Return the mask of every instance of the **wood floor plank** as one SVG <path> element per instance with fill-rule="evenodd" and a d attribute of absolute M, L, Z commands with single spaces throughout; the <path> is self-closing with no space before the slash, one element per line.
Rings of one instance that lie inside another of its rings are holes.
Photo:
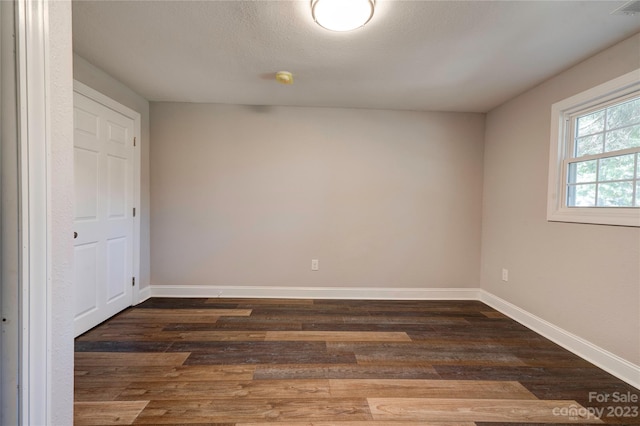
<path fill-rule="evenodd" d="M 277 399 L 255 400 L 229 400 L 151 401 L 135 420 L 135 424 L 151 424 L 155 425 L 183 423 L 256 422 L 274 422 L 297 421 L 311 422 L 320 421 L 328 422 L 365 421 L 372 419 L 366 399 L 341 398 L 339 399 L 327 399 L 303 400 L 289 399 L 281 400 Z"/>
<path fill-rule="evenodd" d="M 149 401 L 110 401 L 106 402 L 74 402 L 74 426 L 97 425 L 131 425 L 139 414 L 147 405 Z"/>
<path fill-rule="evenodd" d="M 454 354 L 449 355 L 445 354 L 441 354 L 437 356 L 411 357 L 375 357 L 356 355 L 357 363 L 360 365 L 372 367 L 379 365 L 391 365 L 402 366 L 418 364 L 428 364 L 436 367 L 440 365 L 455 366 L 479 366 L 483 367 L 502 366 L 511 366 L 515 367 L 525 365 L 522 361 L 505 356 L 503 356 L 498 359 L 492 359 L 489 357 L 483 359 L 481 358 L 471 359 Z"/>
<path fill-rule="evenodd" d="M 189 358 L 184 363 L 188 365 L 221 365 L 230 364 L 234 365 L 243 364 L 249 365 L 264 364 L 355 364 L 356 360 L 354 354 L 344 353 L 327 353 L 325 342 L 175 342 L 169 350 L 180 352 L 191 352 Z"/>
<path fill-rule="evenodd" d="M 208 341 L 261 341 L 265 340 L 266 331 L 242 331 L 224 330 L 198 331 L 165 331 L 161 329 L 156 331 L 129 332 L 115 328 L 111 328 L 80 337 L 78 341 L 110 341 L 117 340 L 121 342 L 132 341 L 140 342 L 157 341 L 164 342 L 187 341 L 205 342 Z"/>
<path fill-rule="evenodd" d="M 569 410 L 573 408 L 577 414 L 580 406 L 576 401 L 536 400 L 498 400 L 476 399 L 441 399 L 419 398 L 368 398 L 373 419 L 380 421 L 390 420 L 429 421 L 469 421 L 539 423 L 553 423 L 602 424 L 601 419 L 578 416 L 561 415 L 563 409 Z"/>
<path fill-rule="evenodd" d="M 507 318 L 507 316 L 497 311 L 481 311 L 482 314 L 489 318 L 498 318 L 502 319 L 503 318 Z"/>
<path fill-rule="evenodd" d="M 110 333 L 119 337 L 125 336 L 151 334 L 157 333 L 163 330 L 164 325 L 160 324 L 155 324 L 142 326 L 136 323 L 123 323 L 109 322 L 93 329 L 76 338 L 76 341 L 85 341 L 100 340 L 99 336 L 102 336 Z"/>
<path fill-rule="evenodd" d="M 203 316 L 218 317 L 229 316 L 238 317 L 236 316 L 245 317 L 250 316 L 252 312 L 252 309 L 226 308 L 208 308 L 204 309 L 138 309 L 132 310 L 129 314 L 130 317 L 138 317 L 142 318 L 149 317 L 165 317 L 169 316 L 177 318 L 184 317 Z"/>
<path fill-rule="evenodd" d="M 120 317 L 127 318 L 163 318 L 161 319 L 170 318 L 190 318 L 211 317 L 232 316 L 250 316 L 252 311 L 251 309 L 238 309 L 234 308 L 224 309 L 164 309 L 149 308 L 145 309 L 132 309 L 121 314 Z"/>
<path fill-rule="evenodd" d="M 251 331 L 219 330 L 214 331 L 194 331 L 176 332 L 179 337 L 175 340 L 184 341 L 206 342 L 209 341 L 215 342 L 236 341 L 264 341 L 267 332 L 261 331 Z"/>
<path fill-rule="evenodd" d="M 447 340 L 451 341 L 472 339 L 476 341 L 502 342 L 507 343 L 512 340 L 521 341 L 537 342 L 548 345 L 550 342 L 541 336 L 531 332 L 523 332 L 519 330 L 502 330 L 480 329 L 474 330 L 474 334 L 468 331 L 473 328 L 469 323 L 465 326 L 449 326 L 431 325 L 429 331 L 421 331 L 407 330 L 407 334 L 411 337 L 413 341 L 428 341 L 434 339 Z"/>
<path fill-rule="evenodd" d="M 168 350 L 172 343 L 171 341 L 162 342 L 160 341 L 146 341 L 148 342 L 133 340 L 113 340 L 98 341 L 77 339 L 74 344 L 75 353 L 82 352 L 134 352 L 138 353 L 147 352 L 164 352 Z"/>
<path fill-rule="evenodd" d="M 123 392 L 127 389 L 128 383 L 120 381 L 118 385 L 111 382 L 107 383 L 95 382 L 89 382 L 85 381 L 78 383 L 77 380 L 74 384 L 74 393 L 76 402 L 97 401 L 114 401 Z"/>
<path fill-rule="evenodd" d="M 342 319 L 344 323 L 349 324 L 353 323 L 358 324 L 378 324 L 382 323 L 399 325 L 404 324 L 419 324 L 428 328 L 436 326 L 443 327 L 457 326 L 462 327 L 470 325 L 466 318 L 462 317 L 450 317 L 440 316 L 436 317 L 422 316 L 408 316 L 400 317 L 390 316 L 386 317 L 352 316 L 344 315 Z"/>
<path fill-rule="evenodd" d="M 356 364 L 356 359 L 354 355 L 346 354 L 335 354 L 320 352 L 299 352 L 261 353 L 257 352 L 226 354 L 217 354 L 202 352 L 195 352 L 184 362 L 188 365 L 219 365 L 244 363 L 249 365 L 264 364 L 302 364 L 306 363 L 311 364 L 316 364 L 321 363 L 330 365 L 333 364 Z"/>
<path fill-rule="evenodd" d="M 476 338 L 470 336 L 466 339 L 450 338 L 444 336 L 422 337 L 416 338 L 410 335 L 412 341 L 417 345 L 423 345 L 433 349 L 437 348 L 449 350 L 477 351 L 478 350 L 490 352 L 504 352 L 511 353 L 511 349 L 534 344 L 541 347 L 554 347 L 555 345 L 549 341 L 543 340 L 539 341 L 534 339 L 522 338 L 515 338 L 501 339 L 480 337 Z M 511 354 L 517 356 L 516 352 Z"/>
<path fill-rule="evenodd" d="M 487 366 L 471 365 L 467 366 L 447 365 L 437 365 L 433 367 L 443 379 L 452 380 L 462 379 L 467 380 L 508 380 L 528 381 L 538 379 L 542 381 L 548 378 L 560 376 L 560 378 L 566 381 L 579 377 L 586 373 L 586 369 L 578 368 L 551 368 L 520 366 Z"/>
<path fill-rule="evenodd" d="M 226 330 L 249 331 L 266 331 L 270 330 L 293 331 L 298 331 L 302 330 L 302 323 L 291 321 L 264 321 L 258 322 L 251 318 L 239 317 L 225 317 L 219 319 L 214 323 L 171 323 L 164 325 L 162 331 L 213 331 Z"/>
<path fill-rule="evenodd" d="M 395 421 L 381 421 L 370 420 L 366 421 L 333 422 L 319 422 L 315 421 L 311 422 L 278 422 L 278 426 L 367 426 L 371 425 L 392 426 L 476 426 L 475 422 L 461 422 L 457 421 L 447 422 L 425 422 Z M 264 426 L 264 423 L 235 423 L 235 426 Z"/>
<path fill-rule="evenodd" d="M 265 341 L 303 341 L 362 342 L 411 342 L 410 337 L 404 332 L 369 332 L 329 331 L 267 331 Z"/>
<path fill-rule="evenodd" d="M 114 353 L 108 352 L 104 353 L 100 352 L 76 352 L 75 357 L 75 368 L 81 368 L 91 366 L 147 366 L 151 365 L 156 366 L 178 366 L 184 363 L 190 354 L 185 352 L 159 353 Z"/>
<path fill-rule="evenodd" d="M 278 322 L 286 321 L 299 322 L 343 322 L 345 319 L 344 313 L 326 314 L 287 314 L 286 311 L 280 311 L 267 314 L 262 314 L 253 312 L 251 318 L 258 322 L 264 321 L 269 322 L 273 321 Z"/>
<path fill-rule="evenodd" d="M 206 303 L 211 299 L 201 298 L 184 298 L 162 297 L 153 297 L 155 298 L 150 298 L 138 305 L 136 305 L 134 309 L 148 308 L 175 309 L 202 309 L 214 307 L 219 303 Z M 225 309 L 232 308 L 237 308 L 237 303 L 230 299 L 221 298 L 217 299 Z"/>
<path fill-rule="evenodd" d="M 256 367 L 245 365 L 206 365 L 160 366 L 77 366 L 75 372 L 75 382 L 77 387 L 86 384 L 93 385 L 103 383 L 116 383 L 140 381 L 206 381 L 231 380 L 252 380 Z"/>
<path fill-rule="evenodd" d="M 160 316 L 154 317 L 150 316 L 146 317 L 134 316 L 135 315 L 129 316 L 123 313 L 108 321 L 107 325 L 114 326 L 123 327 L 140 325 L 146 327 L 163 327 L 169 324 L 178 322 L 187 323 L 191 323 L 214 324 L 221 319 L 219 316 L 181 316 L 177 317 L 173 316 Z M 228 318 L 236 318 L 234 317 L 225 317 Z"/>
<path fill-rule="evenodd" d="M 283 365 L 257 365 L 254 376 L 254 380 L 282 379 L 280 380 L 297 379 L 311 379 L 315 378 L 334 379 L 439 379 L 440 377 L 432 365 L 380 365 L 370 366 L 354 364 L 338 364 L 334 365 L 320 364 L 285 364 Z"/>
<path fill-rule="evenodd" d="M 344 306 L 328 305 L 317 305 L 300 305 L 296 306 L 276 305 L 247 305 L 252 307 L 253 311 L 252 315 L 259 316 L 279 315 L 296 316 L 307 315 L 305 316 L 322 315 L 328 315 L 332 316 L 343 315 L 346 313 L 353 316 L 369 316 L 368 312 L 364 311 L 345 310 Z"/>
<path fill-rule="evenodd" d="M 419 362 L 434 365 L 442 364 L 455 365 L 500 365 L 521 366 L 526 364 L 519 357 L 503 349 L 498 351 L 493 345 L 487 345 L 485 349 L 480 346 L 474 349 L 468 348 L 455 348 L 455 343 L 452 348 L 445 347 L 438 348 L 422 342 L 327 342 L 327 351 L 337 353 L 354 353 L 359 364 L 392 363 L 400 363 Z"/>
<path fill-rule="evenodd" d="M 418 323 L 416 324 L 400 324 L 380 322 L 376 323 L 364 322 L 366 323 L 354 322 L 347 323 L 343 322 L 339 323 L 335 322 L 301 322 L 301 330 L 308 331 L 337 331 L 360 332 L 394 332 L 421 331 L 426 331 L 431 328 L 427 325 Z"/>
<path fill-rule="evenodd" d="M 125 390 L 117 396 L 117 400 L 183 400 L 214 399 L 218 400 L 263 399 L 273 398 L 282 399 L 309 399 L 330 398 L 329 380 L 294 380 L 230 381 L 202 381 L 191 382 L 185 381 L 157 382 L 136 382 L 129 384 Z"/>
<path fill-rule="evenodd" d="M 628 389 L 624 390 L 619 381 L 615 379 L 590 376 L 586 375 L 567 378 L 549 376 L 528 380 L 522 380 L 522 384 L 527 387 L 530 391 L 540 399 L 560 399 L 575 400 L 583 405 L 594 406 L 607 406 L 608 413 L 615 417 L 615 411 L 622 414 L 625 408 L 615 409 L 610 409 L 612 397 L 610 397 L 602 404 L 595 400 L 586 389 L 597 389 L 598 395 L 629 395 L 631 396 L 616 404 L 620 407 L 628 406 L 635 407 L 640 407 L 640 390 L 628 385 Z M 629 420 L 634 417 L 636 421 L 640 424 L 640 412 L 639 414 L 626 418 Z"/>
<path fill-rule="evenodd" d="M 346 352 L 355 354 L 359 364 L 391 363 L 396 362 L 404 363 L 411 362 L 420 362 L 435 365 L 441 364 L 452 365 L 498 365 L 521 366 L 526 364 L 518 357 L 505 351 L 497 352 L 484 352 L 480 350 L 444 350 L 430 349 L 428 345 L 408 344 L 391 344 L 387 343 L 378 345 L 368 344 L 327 342 L 327 351 L 339 353 Z"/>
<path fill-rule="evenodd" d="M 177 339 L 179 334 L 176 332 L 163 333 L 164 325 L 158 325 L 156 329 L 147 328 L 134 330 L 136 329 L 129 324 L 125 327 L 113 326 L 100 328 L 89 332 L 77 338 L 77 342 L 91 342 L 110 341 L 127 342 L 131 341 L 138 342 L 168 342 Z"/>
<path fill-rule="evenodd" d="M 394 398 L 433 398 L 472 399 L 537 399 L 534 395 L 518 382 L 514 381 L 466 381 L 444 380 L 417 380 L 413 379 L 395 380 L 367 379 L 362 380 L 342 379 L 333 379 L 329 381 L 331 396 L 336 397 Z"/>

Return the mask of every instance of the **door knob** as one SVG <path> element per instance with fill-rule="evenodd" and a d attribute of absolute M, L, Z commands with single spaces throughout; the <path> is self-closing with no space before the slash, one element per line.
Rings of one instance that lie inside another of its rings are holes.
<path fill-rule="evenodd" d="M 78 236 L 78 233 L 76 232 L 74 232 L 74 238 L 75 240 Z"/>

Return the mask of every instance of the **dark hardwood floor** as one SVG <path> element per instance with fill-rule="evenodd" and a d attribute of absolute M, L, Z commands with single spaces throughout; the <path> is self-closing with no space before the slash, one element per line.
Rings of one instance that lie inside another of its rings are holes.
<path fill-rule="evenodd" d="M 125 311 L 76 339 L 75 348 L 75 425 L 151 424 L 250 425 L 272 422 L 288 425 L 330 425 L 334 426 L 389 425 L 583 424 L 607 423 L 640 425 L 639 391 L 481 303 L 470 301 L 380 301 L 237 299 L 154 299 Z"/>

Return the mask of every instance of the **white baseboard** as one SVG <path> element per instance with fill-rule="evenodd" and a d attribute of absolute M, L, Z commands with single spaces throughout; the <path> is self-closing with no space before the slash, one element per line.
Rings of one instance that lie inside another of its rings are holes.
<path fill-rule="evenodd" d="M 138 300 L 136 304 L 137 304 L 141 303 L 152 297 L 152 291 L 151 286 L 146 286 L 146 287 L 139 290 L 138 296 Z"/>
<path fill-rule="evenodd" d="M 622 380 L 639 389 L 640 389 L 640 367 L 590 342 L 520 308 L 484 290 L 479 290 L 479 300 L 490 306 L 539 334 Z"/>
<path fill-rule="evenodd" d="M 312 287 L 212 286 L 152 286 L 140 290 L 140 302 L 152 297 L 172 297 L 185 298 L 189 297 L 224 298 L 295 298 L 385 300 L 475 300 L 483 302 L 525 326 L 636 388 L 640 389 L 640 367 L 594 344 L 481 289 L 475 288 L 408 288 Z"/>
<path fill-rule="evenodd" d="M 312 298 L 325 299 L 353 299 L 386 300 L 479 300 L 479 288 L 374 288 L 354 287 L 350 288 L 342 287 L 278 287 L 244 286 L 237 287 L 227 286 L 151 286 L 151 297 L 198 297 L 215 298 L 219 297 L 228 298 L 295 298 L 308 299 Z"/>

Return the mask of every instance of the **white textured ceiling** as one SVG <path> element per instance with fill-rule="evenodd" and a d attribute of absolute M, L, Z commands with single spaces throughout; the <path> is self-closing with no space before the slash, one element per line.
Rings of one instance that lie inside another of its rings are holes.
<path fill-rule="evenodd" d="M 623 1 L 377 1 L 375 15 L 365 27 L 346 33 L 330 32 L 313 23 L 309 1 L 137 1 L 73 1 L 73 38 L 75 52 L 151 101 L 203 102 L 237 104 L 354 107 L 396 109 L 485 112 L 549 77 L 640 30 L 640 16 L 610 15 Z M 273 75 L 278 70 L 292 71 L 296 81 L 291 87 L 274 82 Z"/>

